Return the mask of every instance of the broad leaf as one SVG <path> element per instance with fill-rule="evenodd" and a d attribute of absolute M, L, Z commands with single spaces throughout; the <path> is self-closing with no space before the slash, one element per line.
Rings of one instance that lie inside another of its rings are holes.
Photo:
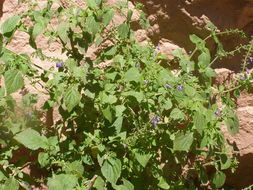
<path fill-rule="evenodd" d="M 57 33 L 62 41 L 65 43 L 67 43 L 68 39 L 68 33 L 69 27 L 69 23 L 63 22 L 59 24 L 57 28 Z"/>
<path fill-rule="evenodd" d="M 151 157 L 151 155 L 149 154 L 147 154 L 137 149 L 134 149 L 133 152 L 136 159 L 141 165 L 142 166 L 145 168 L 148 162 Z"/>
<path fill-rule="evenodd" d="M 44 24 L 41 22 L 39 22 L 35 24 L 33 28 L 32 34 L 32 38 L 35 40 L 37 36 L 43 32 L 44 28 Z"/>
<path fill-rule="evenodd" d="M 104 24 L 105 25 L 107 26 L 111 21 L 114 15 L 114 11 L 112 10 L 110 10 L 106 12 L 103 16 L 103 20 L 102 21 Z"/>
<path fill-rule="evenodd" d="M 140 81 L 140 74 L 138 69 L 136 68 L 131 68 L 126 72 L 124 77 L 126 81 L 133 81 L 137 82 Z"/>
<path fill-rule="evenodd" d="M 217 171 L 213 177 L 212 182 L 216 189 L 222 187 L 224 184 L 226 179 L 226 175 L 222 172 L 220 170 L 218 173 Z"/>
<path fill-rule="evenodd" d="M 26 147 L 32 150 L 36 150 L 40 148 L 42 148 L 46 149 L 48 145 L 46 137 L 42 136 L 36 131 L 32 129 L 27 129 L 18 134 L 14 136 L 14 139 L 18 141 L 18 142 L 22 144 Z"/>
<path fill-rule="evenodd" d="M 48 190 L 73 190 L 76 185 L 77 185 L 78 181 L 77 177 L 73 175 L 67 174 L 62 174 L 58 175 L 54 175 L 51 179 L 50 177 L 47 184 L 48 186 Z"/>
<path fill-rule="evenodd" d="M 72 111 L 74 107 L 78 105 L 81 99 L 81 95 L 78 91 L 76 86 L 72 86 L 74 87 L 70 87 L 66 92 L 63 99 L 68 111 L 70 112 Z"/>
<path fill-rule="evenodd" d="M 3 184 L 5 185 L 1 185 L 0 190 L 19 190 L 19 184 L 17 180 L 13 177 L 12 177 L 8 179 L 7 179 L 5 183 Z"/>
<path fill-rule="evenodd" d="M 115 184 L 116 184 L 116 183 L 119 178 L 121 174 L 121 161 L 119 159 L 110 157 L 103 163 L 103 166 L 101 167 L 101 171 L 103 175 L 110 183 Z"/>
<path fill-rule="evenodd" d="M 118 32 L 120 37 L 123 38 L 127 38 L 129 33 L 129 28 L 127 24 L 125 23 L 124 23 L 118 26 Z"/>
<path fill-rule="evenodd" d="M 232 117 L 229 118 L 225 120 L 226 126 L 227 124 L 227 128 L 229 132 L 229 133 L 233 135 L 233 134 L 237 134 L 239 131 L 239 120 L 237 116 L 233 114 Z"/>
<path fill-rule="evenodd" d="M 95 0 L 86 0 L 88 7 L 92 9 L 97 9 L 98 7 L 98 5 Z"/>
<path fill-rule="evenodd" d="M 176 151 L 188 151 L 190 148 L 193 142 L 193 133 L 187 132 L 188 133 L 178 132 L 175 137 L 175 139 L 173 143 L 173 149 Z"/>
<path fill-rule="evenodd" d="M 170 116 L 171 118 L 175 120 L 183 120 L 185 116 L 185 115 L 180 109 L 176 108 L 175 108 L 171 111 Z"/>
<path fill-rule="evenodd" d="M 20 89 L 24 86 L 24 81 L 22 76 L 20 72 L 16 70 L 9 70 L 5 72 L 4 77 L 5 83 L 5 87 L 7 91 L 7 94 L 10 94 L 15 92 Z"/>
<path fill-rule="evenodd" d="M 20 16 L 16 15 L 6 20 L 5 21 L 1 26 L 0 29 L 1 33 L 4 35 L 11 32 L 16 28 L 20 21 Z"/>
<path fill-rule="evenodd" d="M 206 120 L 205 116 L 201 113 L 200 112 L 196 112 L 194 116 L 194 124 L 197 130 L 201 135 L 203 133 L 201 132 L 205 129 L 206 125 Z"/>

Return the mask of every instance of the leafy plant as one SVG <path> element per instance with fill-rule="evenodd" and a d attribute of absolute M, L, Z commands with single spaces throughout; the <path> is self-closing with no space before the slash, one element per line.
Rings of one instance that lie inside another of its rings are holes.
<path fill-rule="evenodd" d="M 109 189 L 121 190 L 146 189 L 196 189 L 201 186 L 211 186 L 216 190 L 224 185 L 226 176 L 223 170 L 235 169 L 236 161 L 233 157 L 232 147 L 227 144 L 220 126 L 225 122 L 231 135 L 237 133 L 239 125 L 238 119 L 234 112 L 235 105 L 233 99 L 239 96 L 241 90 L 251 88 L 252 75 L 247 75 L 245 63 L 242 72 L 243 80 L 239 77 L 228 89 L 214 84 L 212 80 L 217 74 L 211 66 L 217 60 L 243 50 L 247 50 L 245 61 L 250 59 L 252 43 L 238 46 L 231 52 L 224 51 L 218 36 L 233 33 L 242 34 L 237 30 L 217 32 L 215 27 L 209 23 L 211 34 L 204 40 L 193 34 L 189 37 L 196 49 L 189 55 L 182 49 L 174 50 L 175 60 L 167 61 L 166 55 L 162 55 L 152 44 L 145 46 L 138 44 L 134 38 L 134 32 L 131 28 L 133 10 L 128 8 L 128 3 L 120 1 L 111 7 L 101 0 L 86 0 L 87 7 L 83 8 L 72 5 L 68 7 L 62 4 L 53 7 L 54 1 L 48 0 L 46 6 L 41 8 L 36 1 L 28 2 L 30 9 L 21 15 L 9 18 L 2 24 L 0 37 L 1 43 L 1 60 L 0 71 L 5 85 L 0 87 L 1 153 L 1 166 L 0 179 L 3 189 L 16 189 L 40 182 L 48 185 L 49 189 L 89 189 L 94 188 L 98 190 Z M 24 90 L 24 80 L 35 87 L 40 87 L 48 98 L 40 109 L 49 112 L 56 106 L 61 117 L 59 121 L 49 127 L 39 120 L 37 111 L 32 109 L 37 102 L 37 95 L 25 92 L 21 104 L 12 98 L 13 93 Z M 15 53 L 7 48 L 17 30 L 27 33 L 30 37 L 29 42 L 34 51 L 33 56 L 55 64 L 55 68 L 45 69 L 32 62 L 29 55 Z M 22 169 L 29 164 L 25 155 L 15 162 L 12 158 L 16 151 L 24 147 L 29 150 L 29 154 L 35 157 L 34 165 L 39 169 L 48 171 L 41 181 L 25 174 Z M 63 60 L 45 55 L 36 40 L 39 36 L 49 38 L 48 43 L 59 43 L 67 59 Z M 211 54 L 206 44 L 207 40 L 213 40 L 219 47 L 215 55 Z M 125 15 L 125 20 L 118 25 L 114 23 L 114 14 Z M 143 12 L 139 9 L 141 15 L 140 26 L 149 27 Z M 89 57 L 88 51 L 96 46 L 96 58 Z M 178 69 L 173 71 L 174 64 L 178 64 Z M 99 67 L 103 63 L 109 63 L 103 68 Z M 137 8 L 142 7 L 138 3 Z M 56 27 L 53 23 L 59 23 Z"/>

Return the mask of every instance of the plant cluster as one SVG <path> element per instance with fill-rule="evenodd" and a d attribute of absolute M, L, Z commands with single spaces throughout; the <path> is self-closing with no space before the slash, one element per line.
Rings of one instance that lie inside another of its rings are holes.
<path fill-rule="evenodd" d="M 229 169 L 234 170 L 236 165 L 233 148 L 226 142 L 220 126 L 225 123 L 230 134 L 238 133 L 239 121 L 234 112 L 235 105 L 234 98 L 238 97 L 242 89 L 250 89 L 252 76 L 246 69 L 248 60 L 250 61 L 252 43 L 238 46 L 231 52 L 225 51 L 219 40 L 219 35 L 238 34 L 242 33 L 236 30 L 217 32 L 213 25 L 209 23 L 210 35 L 204 40 L 193 34 L 189 38 L 196 48 L 189 55 L 179 48 L 173 52 L 175 59 L 167 62 L 166 55 L 161 54 L 159 47 L 155 47 L 151 44 L 144 46 L 137 43 L 134 37 L 134 32 L 131 28 L 133 11 L 128 8 L 128 3 L 120 1 L 111 7 L 102 0 L 86 0 L 87 8 L 73 6 L 51 6 L 57 2 L 48 0 L 46 6 L 42 7 L 35 1 L 26 3 L 30 6 L 28 11 L 20 15 L 16 15 L 8 19 L 1 25 L 0 45 L 0 71 L 3 84 L 0 89 L 0 126 L 1 130 L 0 145 L 0 181 L 2 190 L 29 189 L 31 184 L 40 183 L 48 184 L 49 190 L 95 189 L 99 190 L 112 189 L 118 190 L 193 189 L 208 187 L 218 189 L 224 185 L 226 178 L 224 170 Z M 231 56 L 241 50 L 248 52 L 245 56 L 242 73 L 229 88 L 215 85 L 212 80 L 217 74 L 211 66 L 216 61 L 226 56 Z M 48 69 L 43 68 L 31 61 L 31 55 L 18 54 L 7 48 L 17 30 L 29 34 L 29 44 L 34 50 L 33 56 L 49 62 L 54 62 L 55 66 Z M 39 110 L 50 111 L 57 106 L 61 119 L 53 125 L 47 128 L 40 120 L 38 111 L 33 109 L 38 100 L 38 94 L 23 91 L 24 83 L 38 87 L 49 98 Z M 59 43 L 67 59 L 63 60 L 45 55 L 36 40 L 39 35 L 48 38 L 48 43 Z M 33 166 L 45 174 L 41 179 L 27 175 L 23 169 L 28 166 Z M 140 17 L 139 24 L 146 29 L 149 25 L 141 9 L 141 4 L 136 5 Z M 213 40 L 218 48 L 213 56 L 206 45 L 208 40 Z M 86 52 L 91 48 L 97 47 L 96 59 L 91 59 Z M 122 15 L 126 19 L 120 24 L 114 24 L 114 14 Z M 19 103 L 11 95 L 21 90 L 24 95 Z M 14 159 L 15 153 L 20 150 L 25 150 L 29 153 Z M 109 63 L 102 69 L 98 66 L 102 63 Z M 220 96 L 222 100 L 219 107 L 217 101 Z M 173 70 L 176 64 L 179 69 Z"/>

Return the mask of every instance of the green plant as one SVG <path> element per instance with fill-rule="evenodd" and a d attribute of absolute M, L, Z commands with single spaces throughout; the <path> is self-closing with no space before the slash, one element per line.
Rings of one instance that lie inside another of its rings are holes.
<path fill-rule="evenodd" d="M 0 49 L 1 59 L 0 71 L 5 84 L 0 88 L 1 130 L 1 164 L 0 180 L 3 184 L 1 189 L 17 189 L 39 181 L 28 176 L 22 170 L 29 163 L 24 155 L 18 162 L 11 162 L 14 153 L 22 147 L 29 149 L 29 154 L 36 158 L 34 165 L 47 171 L 46 177 L 41 182 L 49 185 L 49 190 L 96 189 L 100 190 L 105 189 L 127 190 L 138 189 L 195 189 L 201 186 L 211 186 L 215 189 L 222 187 L 225 182 L 226 176 L 223 170 L 230 169 L 234 170 L 236 165 L 232 148 L 227 144 L 220 128 L 222 123 L 226 123 L 231 134 L 238 133 L 239 120 L 234 112 L 235 105 L 233 101 L 244 87 L 251 88 L 252 75 L 243 74 L 243 80 L 239 79 L 227 89 L 223 86 L 215 86 L 212 81 L 216 74 L 211 65 L 220 58 L 231 55 L 241 50 L 248 50 L 244 65 L 249 58 L 252 42 L 235 48 L 232 52 L 225 51 L 219 40 L 219 35 L 242 32 L 235 30 L 218 33 L 213 25 L 209 25 L 212 33 L 204 40 L 193 34 L 189 39 L 197 46 L 190 56 L 181 49 L 174 51 L 175 60 L 170 62 L 153 45 L 141 46 L 134 40 L 134 33 L 131 29 L 131 19 L 133 12 L 128 6 L 128 2 L 119 2 L 112 6 L 107 6 L 103 0 L 87 0 L 87 8 L 60 6 L 53 10 L 53 0 L 48 0 L 47 5 L 42 8 L 35 2 L 29 2 L 30 9 L 22 15 L 11 17 L 2 24 L 0 37 L 1 43 Z M 49 97 L 41 109 L 48 112 L 57 106 L 62 119 L 50 127 L 46 127 L 38 118 L 38 112 L 32 108 L 37 102 L 37 95 L 29 93 L 24 95 L 21 103 L 17 103 L 11 95 L 24 87 L 24 78 L 31 85 L 42 88 L 44 93 Z M 47 70 L 32 62 L 29 55 L 13 53 L 7 47 L 17 29 L 30 35 L 29 43 L 34 50 L 33 56 L 49 62 L 55 62 L 56 66 Z M 61 44 L 63 54 L 67 56 L 66 60 L 46 56 L 35 41 L 38 36 L 48 37 L 49 43 L 56 42 Z M 218 45 L 216 56 L 212 56 L 205 44 L 207 40 L 214 40 Z M 125 21 L 118 25 L 114 24 L 113 19 L 116 13 L 125 16 Z M 95 45 L 98 53 L 93 61 L 86 52 Z M 141 16 L 140 25 L 148 28 L 148 23 L 142 11 L 138 10 Z M 218 107 L 216 99 L 222 98 L 222 108 Z M 178 64 L 178 69 L 173 72 L 171 64 Z M 102 63 L 109 63 L 102 69 L 98 66 Z M 109 45 L 104 49 L 104 44 L 109 41 Z M 51 22 L 60 23 L 55 27 Z M 247 71 L 243 66 L 243 72 Z"/>

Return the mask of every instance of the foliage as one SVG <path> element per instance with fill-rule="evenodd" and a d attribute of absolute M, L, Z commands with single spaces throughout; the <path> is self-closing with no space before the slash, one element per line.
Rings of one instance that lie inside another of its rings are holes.
<path fill-rule="evenodd" d="M 238 132 L 239 122 L 233 111 L 235 107 L 234 98 L 238 97 L 242 88 L 250 89 L 252 76 L 246 73 L 246 62 L 250 59 L 252 44 L 239 46 L 230 52 L 225 51 L 219 40 L 219 35 L 242 33 L 236 30 L 217 32 L 215 26 L 208 24 L 211 34 L 203 40 L 194 34 L 189 37 L 196 48 L 190 55 L 179 49 L 174 51 L 175 60 L 170 61 L 151 44 L 143 46 L 136 42 L 131 28 L 133 11 L 128 8 L 128 3 L 120 1 L 111 7 L 101 0 L 87 0 L 87 9 L 72 5 L 68 7 L 63 5 L 53 6 L 54 1 L 48 0 L 46 7 L 41 7 L 35 2 L 27 2 L 31 9 L 20 15 L 9 18 L 1 25 L 0 44 L 1 61 L 0 70 L 4 84 L 0 89 L 1 162 L 0 179 L 3 189 L 16 190 L 20 187 L 27 188 L 32 184 L 41 182 L 47 184 L 50 189 L 78 190 L 94 188 L 98 190 L 113 189 L 117 190 L 180 189 L 196 189 L 201 186 L 211 186 L 216 190 L 224 185 L 226 177 L 224 170 L 229 169 L 234 170 L 236 164 L 232 147 L 227 144 L 220 126 L 225 122 L 231 135 Z M 241 76 L 228 87 L 214 85 L 212 79 L 217 75 L 211 64 L 223 57 L 232 56 L 240 50 L 247 50 Z M 39 119 L 39 113 L 33 108 L 37 103 L 38 95 L 25 92 L 22 101 L 18 102 L 12 98 L 13 93 L 24 90 L 24 81 L 37 88 L 48 97 L 43 106 L 38 109 L 49 112 L 56 107 L 61 117 L 53 126 L 47 127 Z M 7 48 L 17 30 L 27 33 L 30 37 L 29 44 L 34 50 L 33 56 L 51 63 L 57 64 L 49 69 L 43 68 L 34 63 L 29 55 L 15 53 Z M 35 158 L 33 165 L 47 173 L 42 179 L 35 179 L 24 173 L 22 169 L 29 164 L 25 155 L 15 162 L 12 158 L 16 151 L 24 147 L 29 149 L 29 155 Z M 49 45 L 53 43 L 61 43 L 62 53 L 68 58 L 63 60 L 45 55 L 39 45 L 41 36 L 47 37 Z M 213 40 L 218 46 L 215 56 L 210 52 L 206 45 L 208 40 Z M 149 26 L 143 12 L 139 9 L 140 17 L 140 25 L 145 28 Z M 117 25 L 114 21 L 115 14 L 125 15 L 125 21 Z M 93 47 L 97 48 L 95 60 L 90 58 L 88 52 Z M 102 70 L 100 64 L 109 63 Z M 179 68 L 173 71 L 176 64 Z M 139 3 L 136 8 L 142 8 Z"/>

